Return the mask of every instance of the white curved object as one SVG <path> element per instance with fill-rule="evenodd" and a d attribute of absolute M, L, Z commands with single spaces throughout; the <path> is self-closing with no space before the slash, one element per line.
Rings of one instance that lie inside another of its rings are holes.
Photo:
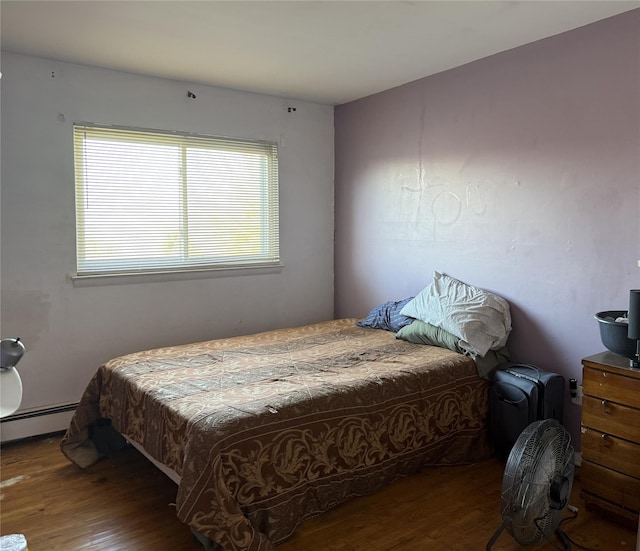
<path fill-rule="evenodd" d="M 23 392 L 21 379 L 16 368 L 10 368 L 8 369 L 0 369 L 0 418 L 3 418 L 14 413 L 20 406 Z"/>
<path fill-rule="evenodd" d="M 23 534 L 11 534 L 0 537 L 0 549 L 8 551 L 27 551 L 27 542 Z"/>

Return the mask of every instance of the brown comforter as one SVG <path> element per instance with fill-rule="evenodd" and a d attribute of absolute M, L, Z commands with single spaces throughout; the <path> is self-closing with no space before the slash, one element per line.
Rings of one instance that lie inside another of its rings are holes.
<path fill-rule="evenodd" d="M 99 457 L 90 435 L 92 423 L 109 418 L 114 428 L 181 476 L 177 498 L 177 517 L 221 545 L 225 551 L 265 551 L 292 534 L 301 521 L 355 496 L 368 494 L 427 465 L 465 463 L 487 458 L 486 419 L 488 408 L 488 382 L 479 378 L 474 363 L 467 357 L 448 350 L 396 340 L 391 332 L 356 327 L 353 320 L 338 320 L 297 328 L 142 352 L 117 358 L 100 367 L 88 386 L 62 443 L 63 452 L 84 468 Z"/>

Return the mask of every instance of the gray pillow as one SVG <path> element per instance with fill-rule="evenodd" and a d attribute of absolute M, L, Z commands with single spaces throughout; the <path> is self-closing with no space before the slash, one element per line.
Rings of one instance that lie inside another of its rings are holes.
<path fill-rule="evenodd" d="M 435 272 L 432 283 L 426 287 L 403 308 L 400 313 L 443 328 L 461 339 L 460 346 L 469 353 L 484 356 L 490 350 L 496 350 L 505 346 L 511 329 L 511 319 L 508 301 L 499 296 L 479 288 L 464 283 L 447 275 Z"/>

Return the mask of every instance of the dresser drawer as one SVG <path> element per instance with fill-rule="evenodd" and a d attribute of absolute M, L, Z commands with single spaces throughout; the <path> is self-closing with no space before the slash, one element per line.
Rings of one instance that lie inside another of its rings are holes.
<path fill-rule="evenodd" d="M 582 446 L 581 451 L 583 459 L 612 469 L 629 475 L 636 478 L 640 479 L 640 445 L 616 437 L 606 433 L 597 432 L 583 427 L 582 432 Z"/>
<path fill-rule="evenodd" d="M 583 372 L 583 394 L 596 397 L 606 397 L 608 400 L 640 409 L 640 379 L 620 375 L 606 371 L 595 369 L 588 367 L 584 367 Z"/>
<path fill-rule="evenodd" d="M 604 499 L 636 512 L 640 511 L 640 480 L 608 469 L 585 460 L 583 460 L 580 470 L 581 475 L 580 480 L 583 491 L 592 493 Z"/>
<path fill-rule="evenodd" d="M 635 442 L 640 442 L 640 411 L 614 402 L 585 395 L 583 398 L 582 425 L 602 433 L 606 433 L 612 435 Z"/>

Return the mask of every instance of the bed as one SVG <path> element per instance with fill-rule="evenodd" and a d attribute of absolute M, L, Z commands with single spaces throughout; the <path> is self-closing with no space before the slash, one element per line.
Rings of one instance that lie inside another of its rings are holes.
<path fill-rule="evenodd" d="M 476 364 L 468 356 L 436 346 L 426 346 L 397 339 L 393 332 L 356 326 L 354 319 L 341 319 L 294 328 L 141 352 L 113 359 L 99 368 L 88 386 L 60 446 L 67 457 L 85 469 L 116 445 L 119 434 L 174 474 L 178 485 L 176 502 L 178 518 L 225 551 L 268 551 L 290 536 L 303 520 L 315 516 L 353 497 L 369 494 L 426 466 L 462 464 L 486 459 L 491 453 L 487 438 L 488 381 L 479 377 Z"/>

